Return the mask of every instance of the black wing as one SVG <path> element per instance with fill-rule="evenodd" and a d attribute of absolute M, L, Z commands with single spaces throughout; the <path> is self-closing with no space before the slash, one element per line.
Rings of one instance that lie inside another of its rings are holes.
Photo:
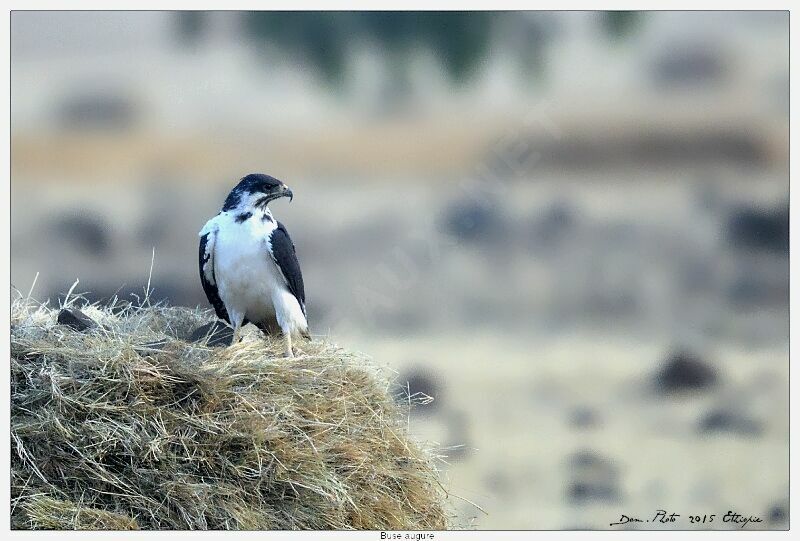
<path fill-rule="evenodd" d="M 299 303 L 304 315 L 305 315 L 305 296 L 303 280 L 299 262 L 296 256 L 295 248 L 286 229 L 281 222 L 277 222 L 277 227 L 271 234 L 269 240 L 271 248 L 270 253 L 273 259 L 281 271 L 291 293 L 295 296 Z"/>
<path fill-rule="evenodd" d="M 201 282 L 204 290 L 209 301 L 214 308 L 218 318 L 230 323 L 229 317 L 226 309 L 219 295 L 214 272 L 214 247 L 216 232 L 215 230 L 201 236 L 199 251 L 199 267 Z"/>

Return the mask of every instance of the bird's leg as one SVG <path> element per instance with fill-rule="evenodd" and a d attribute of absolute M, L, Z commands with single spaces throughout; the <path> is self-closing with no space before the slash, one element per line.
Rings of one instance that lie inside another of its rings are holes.
<path fill-rule="evenodd" d="M 283 332 L 284 337 L 285 349 L 284 357 L 290 358 L 294 356 L 293 355 L 291 340 L 291 332 Z"/>
<path fill-rule="evenodd" d="M 231 318 L 230 320 L 233 328 L 233 336 L 231 344 L 232 345 L 238 344 L 241 339 L 241 330 L 244 317 L 244 314 L 232 313 L 230 314 Z"/>
<path fill-rule="evenodd" d="M 231 345 L 233 345 L 239 343 L 240 339 L 240 335 L 241 327 L 242 326 L 238 325 L 234 328 L 232 341 Z"/>

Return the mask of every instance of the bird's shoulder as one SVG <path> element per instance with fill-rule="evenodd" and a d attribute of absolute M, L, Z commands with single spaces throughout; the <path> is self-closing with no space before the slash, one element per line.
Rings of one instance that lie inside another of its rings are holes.
<path fill-rule="evenodd" d="M 274 228 L 267 236 L 267 245 L 269 250 L 273 255 L 275 257 L 285 257 L 290 255 L 295 258 L 296 248 L 285 226 L 281 222 L 276 220 Z"/>
<path fill-rule="evenodd" d="M 275 227 L 272 233 L 273 236 L 285 237 L 292 245 L 293 248 L 295 248 L 287 229 L 283 223 L 279 221 L 276 221 Z"/>
<path fill-rule="evenodd" d="M 200 231 L 198 236 L 202 237 L 210 233 L 216 232 L 223 223 L 225 217 L 222 211 L 215 216 L 208 220 Z"/>

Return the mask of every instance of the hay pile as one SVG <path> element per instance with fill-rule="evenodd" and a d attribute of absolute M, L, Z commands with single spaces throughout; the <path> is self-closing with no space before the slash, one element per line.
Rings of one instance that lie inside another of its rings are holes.
<path fill-rule="evenodd" d="M 431 454 L 408 439 L 406 412 L 391 397 L 389 379 L 365 360 L 321 341 L 299 344 L 302 353 L 294 359 L 282 359 L 280 339 L 270 342 L 254 337 L 228 349 L 185 340 L 192 330 L 212 319 L 205 311 L 160 307 L 88 307 L 82 310 L 100 325 L 82 332 L 57 323 L 58 311 L 22 300 L 13 302 L 11 341 L 11 476 L 12 528 L 22 529 L 446 529 L 445 493 L 438 481 Z"/>

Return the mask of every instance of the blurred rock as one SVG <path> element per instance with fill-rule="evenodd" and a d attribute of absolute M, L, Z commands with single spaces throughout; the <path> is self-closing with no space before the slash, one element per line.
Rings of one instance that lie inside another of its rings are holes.
<path fill-rule="evenodd" d="M 725 66 L 721 52 L 711 43 L 704 42 L 698 43 L 673 42 L 660 49 L 659 55 L 652 63 L 652 77 L 659 88 L 679 86 L 697 86 L 720 82 L 725 73 Z"/>
<path fill-rule="evenodd" d="M 71 213 L 63 215 L 51 221 L 49 228 L 51 234 L 57 238 L 65 239 L 86 253 L 97 257 L 109 255 L 111 243 L 109 236 L 109 227 L 103 218 L 84 210 L 79 213 Z"/>
<path fill-rule="evenodd" d="M 396 388 L 393 394 L 395 400 L 401 403 L 412 402 L 411 413 L 417 413 L 428 414 L 436 412 L 441 407 L 441 380 L 434 371 L 421 367 L 413 367 L 402 373 L 397 379 Z"/>
<path fill-rule="evenodd" d="M 582 472 L 589 472 L 593 474 L 601 474 L 611 476 L 617 475 L 617 470 L 613 463 L 610 459 L 604 457 L 592 450 L 585 449 L 576 452 L 569 458 L 568 465 L 571 470 Z"/>
<path fill-rule="evenodd" d="M 504 228 L 504 221 L 497 203 L 493 203 L 485 200 L 478 201 L 472 200 L 451 203 L 444 213 L 443 228 L 446 233 L 463 241 L 470 242 L 485 241 L 496 237 Z"/>
<path fill-rule="evenodd" d="M 745 249 L 770 251 L 788 255 L 789 245 L 789 204 L 787 202 L 771 208 L 765 208 L 742 206 L 732 211 L 729 216 L 726 228 L 726 237 L 729 243 L 736 248 Z"/>
<path fill-rule="evenodd" d="M 606 458 L 591 450 L 583 450 L 577 452 L 570 457 L 567 464 L 568 470 L 572 478 L 567 487 L 567 499 L 574 504 L 582 504 L 594 502 L 605 503 L 612 503 L 620 501 L 619 478 L 619 473 L 617 468 L 610 459 Z"/>
<path fill-rule="evenodd" d="M 789 516 L 787 503 L 777 503 L 772 505 L 767 513 L 768 524 L 771 528 L 782 527 L 788 527 L 788 520 Z"/>
<path fill-rule="evenodd" d="M 59 312 L 57 320 L 59 324 L 68 326 L 80 332 L 93 328 L 97 325 L 93 320 L 77 309 L 69 309 L 65 308 Z"/>
<path fill-rule="evenodd" d="M 694 353 L 684 350 L 679 350 L 669 355 L 663 366 L 654 377 L 654 383 L 657 390 L 663 394 L 667 394 L 706 390 L 714 387 L 718 382 L 717 370 Z"/>
<path fill-rule="evenodd" d="M 735 271 L 732 275 L 727 276 L 726 292 L 728 300 L 738 308 L 751 309 L 763 308 L 784 307 L 788 308 L 789 298 L 789 271 L 788 260 L 780 257 L 780 261 L 776 261 L 772 258 L 759 257 L 753 254 L 749 254 L 745 261 L 740 261 Z"/>
<path fill-rule="evenodd" d="M 597 410 L 586 406 L 578 406 L 580 407 L 573 408 L 569 415 L 569 424 L 575 428 L 584 429 L 594 428 L 600 424 L 600 416 Z"/>
<path fill-rule="evenodd" d="M 486 489 L 500 497 L 508 497 L 513 495 L 514 489 L 514 483 L 505 470 L 496 469 L 483 477 L 483 484 L 486 488 Z"/>
<path fill-rule="evenodd" d="M 574 504 L 583 504 L 591 502 L 610 503 L 615 503 L 620 501 L 619 493 L 615 484 L 599 481 L 575 481 L 569 485 L 568 492 L 568 498 Z"/>
<path fill-rule="evenodd" d="M 58 123 L 62 129 L 71 131 L 76 130 L 94 130 L 99 129 L 113 131 L 124 131 L 130 129 L 138 117 L 140 112 L 134 101 L 127 96 L 111 91 L 96 90 L 98 91 L 75 94 L 66 97 L 58 106 L 56 113 Z"/>
<path fill-rule="evenodd" d="M 574 228 L 577 222 L 577 214 L 572 206 L 564 201 L 558 201 L 553 204 L 540 215 L 534 218 L 532 226 L 531 239 L 535 247 L 544 248 L 551 248 L 559 245 Z"/>
<path fill-rule="evenodd" d="M 192 342 L 206 342 L 208 346 L 214 347 L 221 346 L 228 346 L 232 344 L 233 336 L 233 330 L 221 321 L 216 321 L 198 327 L 191 335 L 189 339 Z"/>
<path fill-rule="evenodd" d="M 721 409 L 717 409 L 707 413 L 699 422 L 699 431 L 706 433 L 724 432 L 747 436 L 760 436 L 763 430 L 762 423 L 745 415 L 731 411 Z"/>

